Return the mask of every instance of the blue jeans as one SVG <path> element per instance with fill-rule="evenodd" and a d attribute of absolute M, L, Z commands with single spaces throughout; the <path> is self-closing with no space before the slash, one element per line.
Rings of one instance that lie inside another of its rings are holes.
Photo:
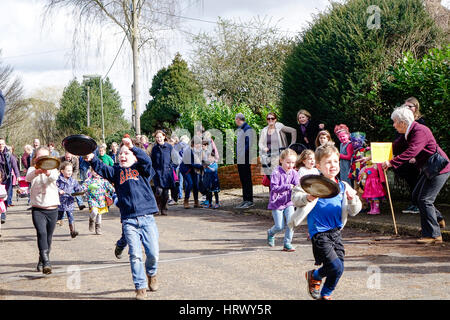
<path fill-rule="evenodd" d="M 272 214 L 274 221 L 274 225 L 269 231 L 269 236 L 273 236 L 277 233 L 282 231 L 286 228 L 283 245 L 291 244 L 293 236 L 293 229 L 288 227 L 287 223 L 291 218 L 294 212 L 294 206 L 290 206 L 282 210 L 272 210 Z"/>
<path fill-rule="evenodd" d="M 67 217 L 69 222 L 69 224 L 73 224 L 74 220 L 74 218 L 72 212 L 68 211 L 58 211 L 58 216 L 57 220 L 63 220 L 65 216 L 66 212 L 67 213 Z"/>
<path fill-rule="evenodd" d="M 183 191 L 184 181 L 183 176 L 180 172 L 178 167 L 176 171 L 176 172 L 179 179 L 179 189 L 178 198 L 181 199 L 182 199 L 183 195 Z"/>
<path fill-rule="evenodd" d="M 191 189 L 193 192 L 193 196 L 195 201 L 199 200 L 198 199 L 199 183 L 199 174 L 197 174 L 194 170 L 193 168 L 189 173 L 183 175 L 184 180 L 186 184 L 185 193 L 185 199 L 189 199 L 190 197 Z"/>
<path fill-rule="evenodd" d="M 129 246 L 129 256 L 133 281 L 136 289 L 141 289 L 148 288 L 147 278 L 146 275 L 153 276 L 157 273 L 157 267 L 159 256 L 159 245 L 158 241 L 159 235 L 155 220 L 153 215 L 147 215 L 134 218 L 124 219 L 122 222 L 122 228 L 125 239 Z M 144 262 L 141 242 L 143 246 L 146 255 L 145 266 Z"/>

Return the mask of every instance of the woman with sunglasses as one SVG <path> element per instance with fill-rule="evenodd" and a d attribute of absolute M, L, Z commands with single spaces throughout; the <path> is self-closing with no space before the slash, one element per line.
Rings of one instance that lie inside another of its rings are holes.
<path fill-rule="evenodd" d="M 272 112 L 268 113 L 266 118 L 268 125 L 261 130 L 259 141 L 259 147 L 261 159 L 263 166 L 264 174 L 270 176 L 272 170 L 271 167 L 275 168 L 279 165 L 278 161 L 280 152 L 296 142 L 297 134 L 296 129 L 286 126 L 279 122 L 277 122 L 277 117 L 275 113 Z M 291 142 L 288 144 L 286 133 L 291 134 Z"/>

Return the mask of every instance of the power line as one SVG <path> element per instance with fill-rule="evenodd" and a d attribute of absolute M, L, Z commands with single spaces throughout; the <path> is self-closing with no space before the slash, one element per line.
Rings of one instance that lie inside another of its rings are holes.
<path fill-rule="evenodd" d="M 28 53 L 20 55 L 4 57 L 1 58 L 3 59 L 10 59 L 23 57 L 36 55 L 40 55 L 52 53 L 64 51 L 71 50 L 70 48 L 65 48 L 67 49 L 58 49 L 41 52 Z"/>
<path fill-rule="evenodd" d="M 145 8 L 143 9 L 156 13 L 170 16 L 183 19 L 201 22 L 212 24 L 219 25 L 219 22 L 215 21 L 202 19 L 178 15 L 165 12 L 158 11 Z M 241 28 L 261 30 L 265 30 L 266 29 L 251 26 L 247 26 L 233 23 L 233 26 L 239 27 Z M 298 33 L 298 31 L 284 30 L 280 30 L 281 32 L 290 33 Z"/>
<path fill-rule="evenodd" d="M 129 32 L 125 33 L 124 37 L 117 53 L 108 71 L 104 77 L 102 78 L 106 78 L 111 70 L 116 61 L 117 58 L 122 48 L 128 34 L 128 33 Z"/>

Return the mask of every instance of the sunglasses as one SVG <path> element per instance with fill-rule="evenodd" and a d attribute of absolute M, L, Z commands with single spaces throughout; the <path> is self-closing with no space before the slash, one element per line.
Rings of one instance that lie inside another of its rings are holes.
<path fill-rule="evenodd" d="M 271 120 L 276 120 L 276 118 L 272 117 L 268 117 L 267 119 L 268 121 Z"/>

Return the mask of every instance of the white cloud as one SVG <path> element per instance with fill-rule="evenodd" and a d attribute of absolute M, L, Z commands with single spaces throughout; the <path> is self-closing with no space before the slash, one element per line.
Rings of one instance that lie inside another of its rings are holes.
<path fill-rule="evenodd" d="M 103 39 L 101 47 L 97 48 L 94 40 L 91 47 L 76 59 L 78 63 L 74 69 L 72 66 L 71 55 L 73 27 L 71 15 L 63 13 L 54 16 L 50 23 L 42 27 L 42 16 L 44 0 L 1 0 L 0 10 L 3 14 L 0 23 L 1 34 L 0 45 L 2 60 L 12 66 L 23 81 L 26 94 L 32 94 L 37 88 L 49 86 L 64 86 L 76 76 L 80 82 L 83 74 L 105 74 L 109 68 L 124 36 L 116 30 L 103 30 Z M 258 15 L 262 17 L 272 17 L 272 22 L 277 22 L 280 29 L 298 32 L 312 19 L 310 15 L 324 9 L 328 4 L 328 0 L 313 1 L 285 0 L 281 2 L 268 0 L 203 0 L 203 6 L 194 4 L 181 15 L 200 19 L 216 21 L 218 16 L 226 18 L 240 19 L 244 21 Z M 148 55 L 152 63 L 146 76 L 141 79 L 141 112 L 145 111 L 145 105 L 150 98 L 148 91 L 151 84 L 152 76 L 157 70 L 171 62 L 176 51 L 187 57 L 190 51 L 184 32 L 166 34 L 172 43 L 166 54 L 162 53 L 159 60 L 154 54 Z M 131 119 L 131 85 L 133 81 L 130 48 L 126 42 L 120 55 L 109 75 L 111 81 L 122 97 L 122 104 L 127 118 Z M 206 31 L 214 29 L 214 24 L 191 20 L 181 19 L 183 29 L 195 34 L 202 30 Z M 96 34 L 92 34 L 91 38 L 96 40 Z"/>

